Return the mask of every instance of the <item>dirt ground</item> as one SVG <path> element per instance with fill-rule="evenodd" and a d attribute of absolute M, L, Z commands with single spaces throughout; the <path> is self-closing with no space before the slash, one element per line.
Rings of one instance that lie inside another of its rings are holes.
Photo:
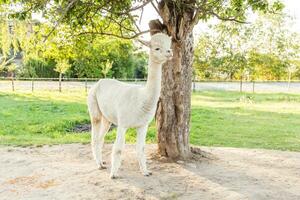
<path fill-rule="evenodd" d="M 156 145 L 148 145 L 146 149 L 149 159 L 148 165 L 153 175 L 149 177 L 145 177 L 140 174 L 133 145 L 127 145 L 124 151 L 122 165 L 119 173 L 121 178 L 113 180 L 109 179 L 109 173 L 111 144 L 105 144 L 104 154 L 109 169 L 97 170 L 91 155 L 90 145 L 70 144 L 68 145 L 59 145 L 30 148 L 0 147 L 0 199 L 39 199 L 97 199 L 104 200 L 109 199 L 113 200 L 120 199 L 185 199 L 189 200 L 196 199 L 253 199 L 257 200 L 264 199 L 300 199 L 300 153 L 265 150 L 226 148 L 202 148 L 209 156 L 196 161 L 170 163 L 163 159 L 154 156 Z"/>

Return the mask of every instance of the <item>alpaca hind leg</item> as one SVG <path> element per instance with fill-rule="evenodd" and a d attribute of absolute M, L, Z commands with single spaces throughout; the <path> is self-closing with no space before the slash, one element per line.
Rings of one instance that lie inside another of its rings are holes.
<path fill-rule="evenodd" d="M 99 162 L 98 167 L 99 169 L 106 168 L 105 166 L 105 162 L 103 160 L 102 156 L 102 152 L 104 141 L 105 136 L 109 129 L 111 125 L 111 123 L 106 119 L 102 116 L 101 125 L 100 124 L 99 140 L 98 139 L 99 143 L 99 147 L 98 149 L 99 153 L 99 157 L 98 157 Z M 97 149 L 96 150 L 97 152 Z"/>
<path fill-rule="evenodd" d="M 113 178 L 112 179 L 117 177 L 117 173 L 119 168 L 121 164 L 121 154 L 123 149 L 125 145 L 125 135 L 127 128 L 119 127 L 117 129 L 117 136 L 115 142 L 113 146 L 112 155 L 112 164 L 111 169 L 110 178 Z"/>
<path fill-rule="evenodd" d="M 101 149 L 101 138 L 100 131 L 102 127 L 100 121 L 100 119 L 93 118 L 91 132 L 92 132 L 91 139 L 92 140 L 91 143 L 92 148 L 93 156 L 96 162 L 98 168 L 101 169 L 105 168 L 105 167 L 102 160 Z"/>
<path fill-rule="evenodd" d="M 148 176 L 152 174 L 152 172 L 148 170 L 147 169 L 146 163 L 145 148 L 145 143 L 148 126 L 147 124 L 147 126 L 141 127 L 137 129 L 137 141 L 136 148 L 138 160 L 140 168 L 141 171 L 143 175 Z"/>
<path fill-rule="evenodd" d="M 95 97 L 91 91 L 88 97 L 88 108 L 90 116 L 91 122 L 91 143 L 93 155 L 94 158 L 98 167 L 100 169 L 104 167 L 103 163 L 101 159 L 101 152 L 100 154 L 101 142 L 100 132 L 101 126 L 102 114 L 100 110 L 99 109 L 97 101 Z"/>

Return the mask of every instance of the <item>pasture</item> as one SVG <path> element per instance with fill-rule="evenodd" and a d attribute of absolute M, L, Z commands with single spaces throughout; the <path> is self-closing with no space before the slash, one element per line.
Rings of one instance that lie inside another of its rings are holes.
<path fill-rule="evenodd" d="M 191 128 L 190 142 L 194 145 L 228 147 L 259 148 L 296 151 L 300 151 L 300 94 L 268 94 L 260 93 L 256 94 L 227 91 L 203 91 L 192 94 L 192 105 Z M 90 142 L 90 136 L 87 132 L 79 133 L 74 133 L 74 126 L 80 124 L 89 124 L 89 118 L 86 105 L 86 93 L 83 91 L 58 93 L 53 91 L 37 91 L 33 93 L 27 92 L 0 92 L 0 144 L 20 146 L 52 144 L 81 143 L 85 144 Z M 155 143 L 156 139 L 156 133 L 154 121 L 148 131 L 147 139 L 147 143 Z M 126 135 L 127 143 L 135 143 L 135 131 L 131 129 Z M 115 128 L 106 135 L 106 142 L 110 143 L 114 140 L 115 134 Z"/>

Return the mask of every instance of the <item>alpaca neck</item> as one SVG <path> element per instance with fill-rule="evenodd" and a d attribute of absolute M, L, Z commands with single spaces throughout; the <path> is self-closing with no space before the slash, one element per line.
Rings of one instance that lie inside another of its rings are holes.
<path fill-rule="evenodd" d="M 156 100 L 157 102 L 160 94 L 161 86 L 161 78 L 162 68 L 162 64 L 154 61 L 152 60 L 150 55 L 148 70 L 148 74 L 147 81 L 145 89 L 146 89 L 146 95 L 148 99 L 148 101 L 147 102 L 156 104 Z"/>

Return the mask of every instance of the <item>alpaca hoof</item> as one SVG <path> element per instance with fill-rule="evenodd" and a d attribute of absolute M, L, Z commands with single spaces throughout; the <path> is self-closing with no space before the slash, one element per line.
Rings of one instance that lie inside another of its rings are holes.
<path fill-rule="evenodd" d="M 113 174 L 111 174 L 110 177 L 110 179 L 115 179 L 119 178 L 117 175 Z"/>
<path fill-rule="evenodd" d="M 108 168 L 107 167 L 103 165 L 99 165 L 98 168 L 100 170 Z"/>
<path fill-rule="evenodd" d="M 100 163 L 102 164 L 98 164 L 98 169 L 101 170 L 102 169 L 106 169 L 108 167 L 105 166 L 105 162 Z"/>
<path fill-rule="evenodd" d="M 143 174 L 144 176 L 148 176 L 152 175 L 152 172 L 150 171 L 145 172 Z"/>

